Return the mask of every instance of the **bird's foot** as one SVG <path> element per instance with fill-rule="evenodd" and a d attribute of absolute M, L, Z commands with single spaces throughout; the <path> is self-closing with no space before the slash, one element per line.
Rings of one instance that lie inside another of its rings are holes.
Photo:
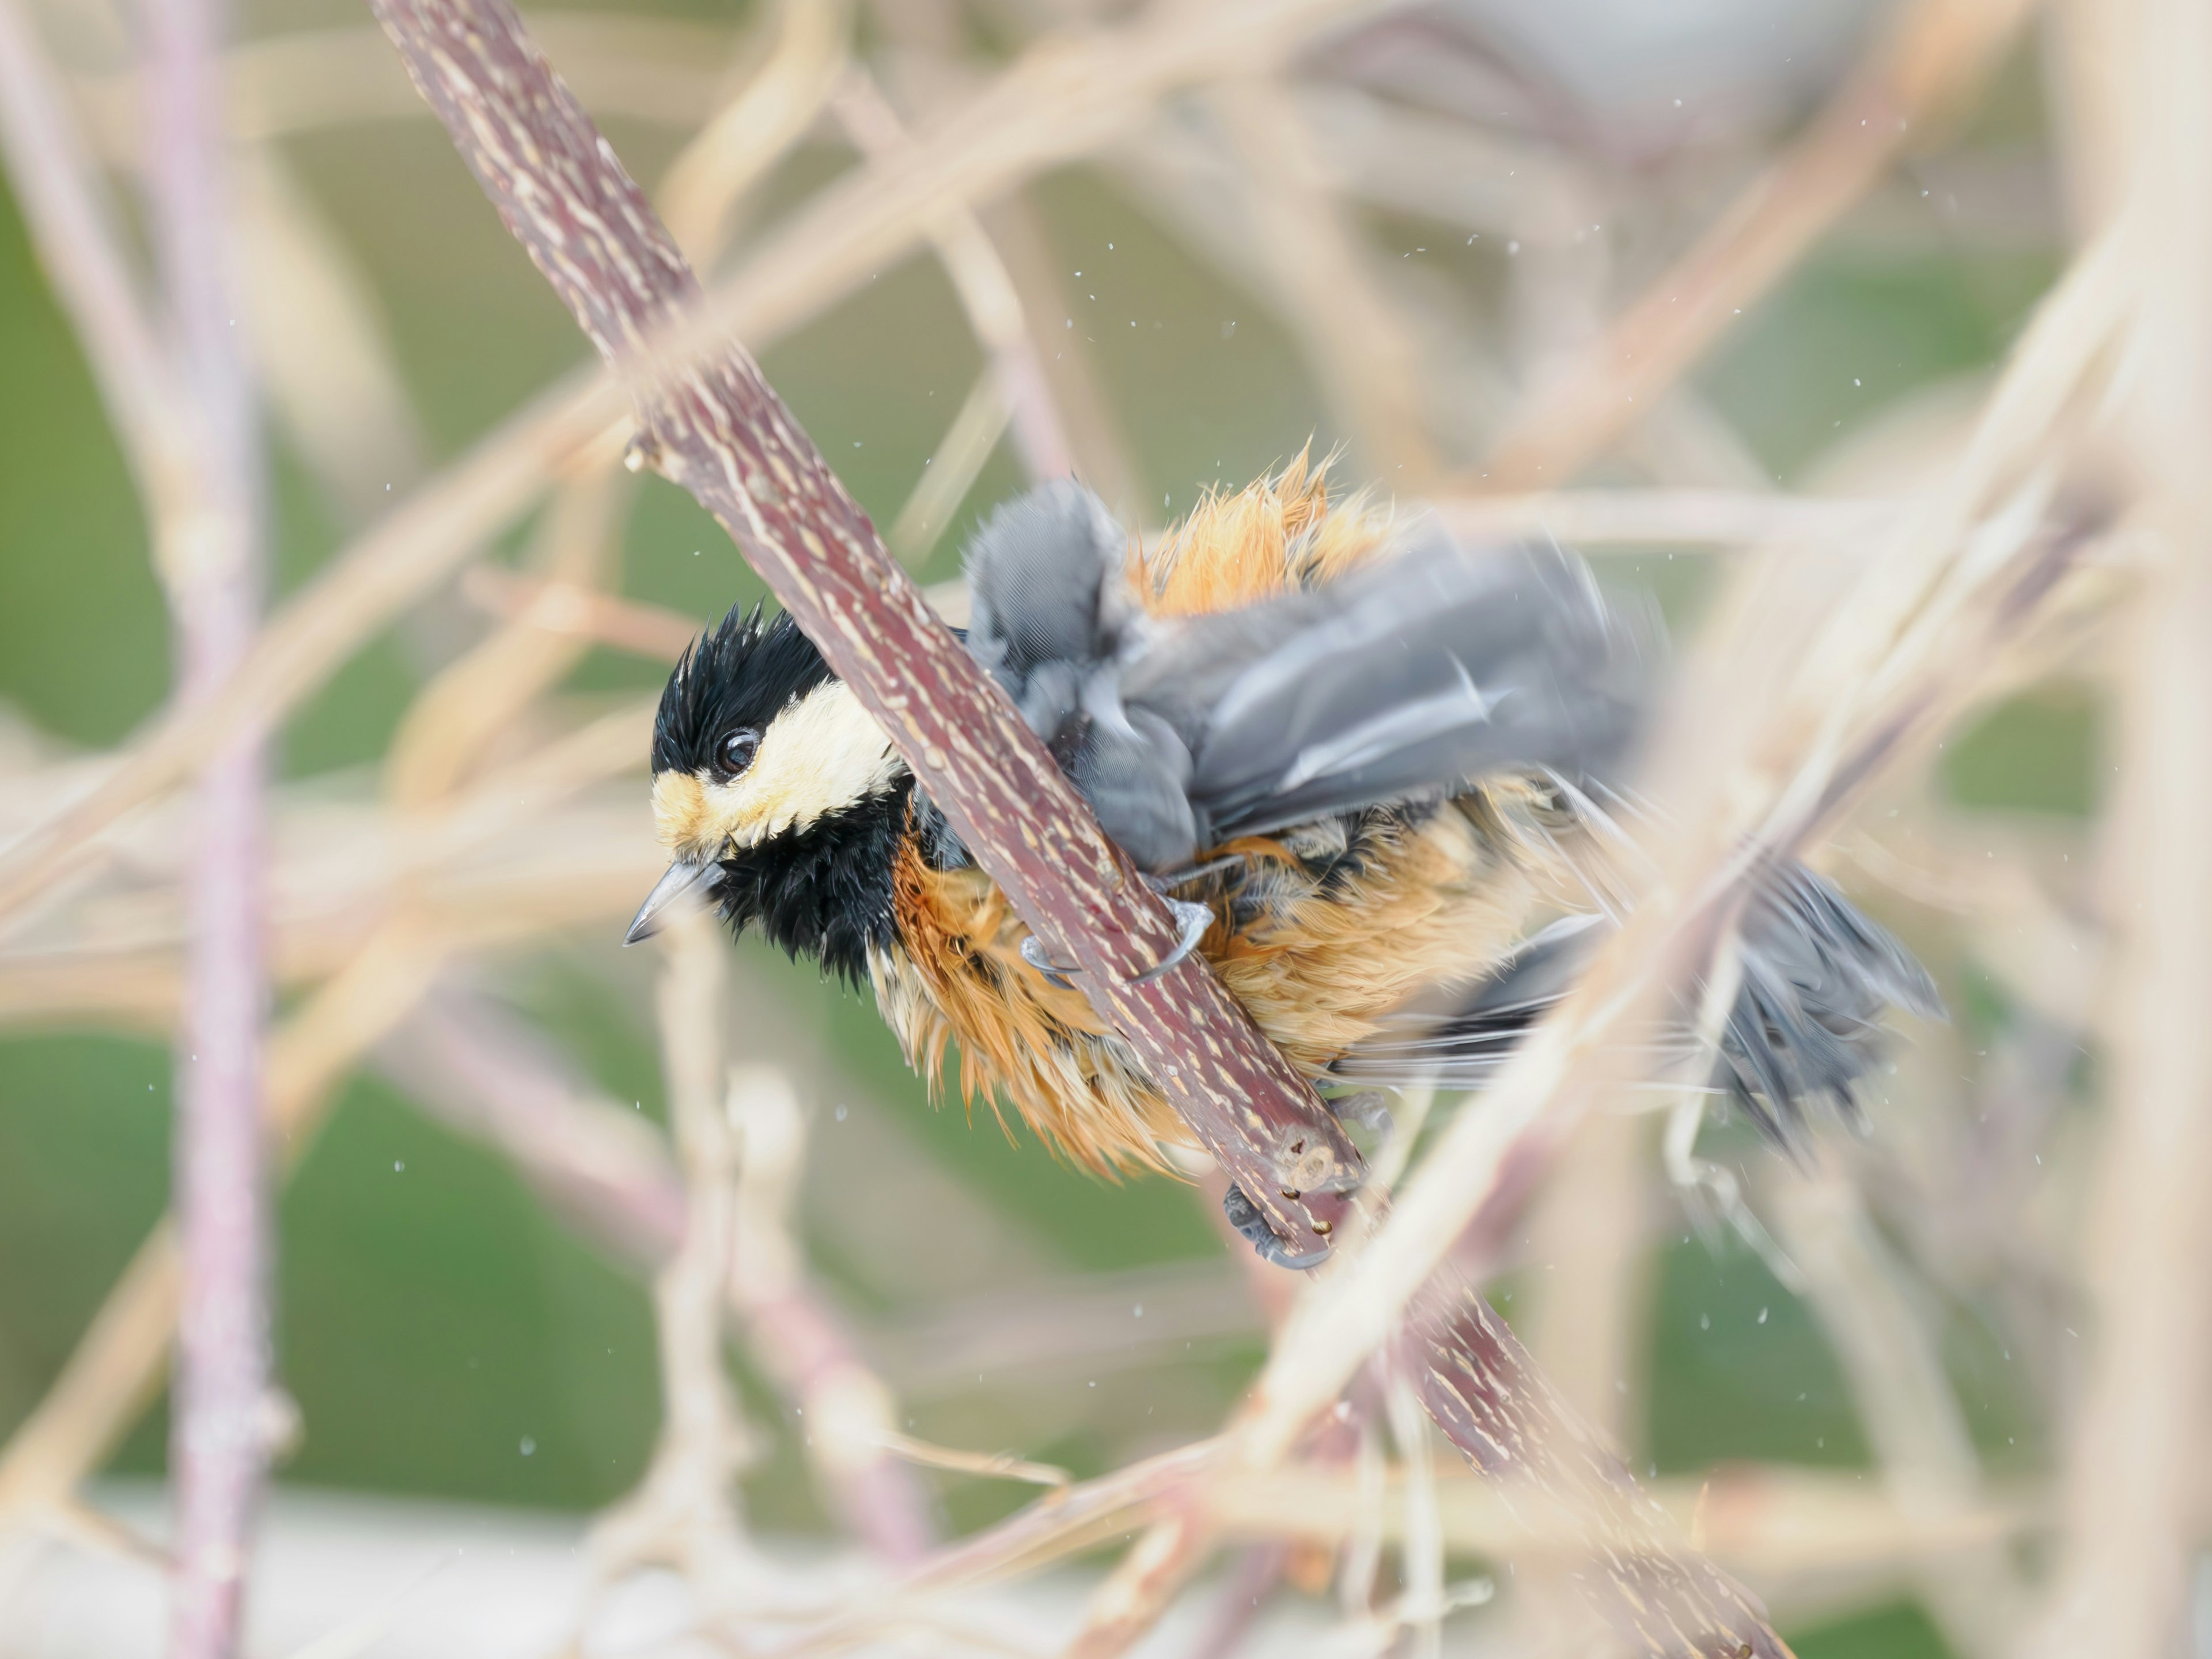
<path fill-rule="evenodd" d="M 1071 975 L 1080 971 L 1078 967 L 1056 965 L 1050 959 L 1042 941 L 1032 933 L 1024 938 L 1019 947 L 1019 952 L 1024 962 L 1036 969 L 1051 984 L 1063 989 L 1073 989 Z"/>
<path fill-rule="evenodd" d="M 1179 940 L 1173 951 L 1130 983 L 1133 988 L 1152 983 L 1176 968 L 1194 951 L 1215 918 L 1209 906 L 1168 897 L 1164 899 L 1179 926 Z"/>
<path fill-rule="evenodd" d="M 1146 986 L 1176 968 L 1193 952 L 1213 921 L 1213 914 L 1208 907 L 1170 897 L 1164 898 L 1177 923 L 1180 935 L 1176 948 L 1166 957 L 1129 982 L 1132 988 Z M 1082 970 L 1077 967 L 1053 963 L 1041 940 L 1033 934 L 1024 937 L 1018 950 L 1024 962 L 1060 988 L 1073 988 L 1072 976 Z"/>
<path fill-rule="evenodd" d="M 1276 1266 L 1297 1271 L 1312 1267 L 1327 1260 L 1331 1252 L 1328 1246 L 1305 1254 L 1293 1254 L 1273 1231 L 1266 1216 L 1239 1185 L 1231 1182 L 1223 1199 L 1224 1213 L 1232 1228 L 1249 1243 L 1261 1258 Z"/>

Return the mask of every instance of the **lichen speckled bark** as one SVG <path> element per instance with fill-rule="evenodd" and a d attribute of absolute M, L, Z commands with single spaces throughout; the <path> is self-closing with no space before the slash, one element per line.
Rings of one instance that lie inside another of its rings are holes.
<path fill-rule="evenodd" d="M 1425 1288 L 1408 1313 L 1391 1355 L 1439 1427 L 1479 1469 L 1511 1487 L 1515 1511 L 1540 1531 L 1540 1515 L 1554 1517 L 1556 1536 L 1586 1536 L 1591 1570 L 1576 1586 L 1622 1651 L 1670 1659 L 1792 1659 L 1755 1598 L 1700 1554 L 1670 1543 L 1671 1525 L 1614 1453 L 1593 1435 L 1533 1364 L 1507 1325 L 1480 1296 L 1448 1270 Z"/>
<path fill-rule="evenodd" d="M 1097 1007 L 1127 1039 L 1209 1151 L 1259 1204 L 1293 1251 L 1323 1249 L 1362 1174 L 1359 1155 L 1318 1098 L 1195 957 L 1146 987 L 1129 983 L 1175 948 L 1171 921 L 1009 704 L 930 612 L 917 589 L 744 351 L 733 343 L 700 361 L 671 365 L 654 361 L 652 343 L 699 298 L 696 281 L 648 204 L 578 104 L 529 40 L 507 0 L 372 0 L 374 11 L 486 193 L 599 351 L 631 379 L 640 421 L 634 457 L 688 489 L 730 532 L 746 557 L 890 732 L 910 766 L 1058 960 L 1077 962 Z"/>

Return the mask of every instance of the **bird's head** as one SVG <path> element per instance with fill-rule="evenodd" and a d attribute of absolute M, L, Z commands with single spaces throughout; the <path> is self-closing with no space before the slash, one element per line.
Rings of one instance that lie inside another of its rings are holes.
<path fill-rule="evenodd" d="M 738 927 L 760 919 L 775 933 L 777 917 L 763 913 L 776 898 L 755 891 L 771 876 L 781 888 L 803 884 L 830 832 L 848 821 L 883 817 L 882 804 L 898 792 L 908 775 L 886 735 L 787 614 L 765 621 L 757 606 L 749 613 L 735 608 L 681 659 L 664 690 L 656 720 L 653 755 L 653 805 L 657 833 L 672 863 L 630 926 L 629 943 L 647 937 L 668 906 L 689 892 L 720 887 L 724 911 Z"/>

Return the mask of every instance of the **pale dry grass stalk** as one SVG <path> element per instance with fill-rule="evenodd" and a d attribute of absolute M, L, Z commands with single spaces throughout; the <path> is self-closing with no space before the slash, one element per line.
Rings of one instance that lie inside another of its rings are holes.
<path fill-rule="evenodd" d="M 975 380 L 885 535 L 886 544 L 908 567 L 919 567 L 939 543 L 963 501 L 967 497 L 1008 427 L 1012 412 L 998 375 L 988 367 Z"/>
<path fill-rule="evenodd" d="M 1812 1180 L 1776 1184 L 1779 1240 L 1802 1273 L 1809 1300 L 1844 1369 L 1891 1499 L 1902 1522 L 1923 1535 L 1941 1535 L 1986 1508 L 1982 1471 L 1963 1406 L 1946 1374 L 1939 1345 L 1895 1255 L 1881 1238 L 1851 1183 L 1832 1170 Z M 2027 1589 L 2002 1540 L 1992 1539 L 1984 1548 L 1952 1551 L 1917 1575 L 1918 1597 L 1936 1618 L 1952 1650 L 1971 1659 L 1994 1659 L 2008 1651 L 2024 1611 Z"/>
<path fill-rule="evenodd" d="M 240 144 L 253 145 L 350 126 L 422 120 L 425 112 L 377 28 L 362 25 L 295 29 L 234 44 L 224 58 L 225 112 L 231 137 Z M 726 99 L 723 70 L 735 36 L 727 27 L 642 14 L 577 11 L 548 15 L 542 32 L 562 57 L 575 60 L 582 96 L 593 110 L 641 123 L 689 131 L 712 118 Z M 79 88 L 102 153 L 125 165 L 136 164 L 142 101 L 135 74 L 117 72 L 85 77 Z"/>
<path fill-rule="evenodd" d="M 732 1265 L 726 1277 L 727 1310 L 763 1373 L 798 1410 L 807 1425 L 807 1451 L 830 1504 L 853 1534 L 887 1561 L 912 1561 L 927 1547 L 930 1532 L 923 1496 L 898 1461 L 1027 1479 L 1036 1466 L 951 1454 L 896 1433 L 894 1397 L 860 1356 L 842 1322 L 808 1281 L 792 1213 L 805 1134 L 797 1101 L 781 1073 L 747 1068 L 729 1091 L 728 1109 L 740 1146 Z M 377 1048 L 378 1063 L 446 1127 L 501 1152 L 555 1212 L 625 1261 L 655 1272 L 663 1269 L 684 1237 L 688 1198 L 663 1136 L 571 1072 L 523 1022 L 467 988 L 446 981 Z"/>
<path fill-rule="evenodd" d="M 671 920 L 657 1006 L 672 1126 L 685 1183 L 684 1231 L 678 1249 L 656 1275 L 653 1293 L 664 1414 L 650 1464 L 638 1486 L 599 1518 L 591 1541 L 598 1586 L 603 1589 L 645 1565 L 666 1564 L 683 1571 L 711 1617 L 738 1612 L 760 1594 L 766 1572 L 744 1529 L 736 1480 L 758 1455 L 757 1436 L 746 1422 L 723 1360 L 725 1311 L 738 1232 L 740 1137 L 731 1108 L 744 1090 L 788 1086 L 727 1066 L 721 1035 L 727 947 L 711 913 L 696 909 Z"/>
<path fill-rule="evenodd" d="M 532 1027 L 450 974 L 373 1052 L 376 1063 L 422 1111 L 454 1133 L 498 1151 L 555 1213 L 627 1261 L 655 1269 L 674 1253 L 683 1237 L 686 1199 L 682 1177 L 663 1133 L 631 1110 L 623 1110 L 567 1068 Z"/>
<path fill-rule="evenodd" d="M 849 60 L 852 0 L 781 0 L 769 10 L 764 44 L 741 88 L 694 135 L 663 179 L 656 195 L 675 241 L 703 268 L 732 243 L 738 227 L 735 217 L 745 196 L 762 182 L 811 126 L 845 72 Z"/>
<path fill-rule="evenodd" d="M 1520 1161 L 1555 1145 L 1608 1067 L 1608 1036 L 1632 1015 L 1642 994 L 1637 984 L 1696 938 L 1717 939 L 1707 907 L 1721 902 L 1759 860 L 1796 845 L 1834 805 L 1839 782 L 1850 787 L 1948 706 L 1948 693 L 2014 631 L 2049 584 L 2030 521 L 2016 514 L 1978 541 L 1964 539 L 1975 505 L 2009 483 L 2044 442 L 2098 358 L 2128 296 L 2129 247 L 2112 239 L 2085 256 L 2040 309 L 1988 405 L 1973 456 L 1913 514 L 1856 589 L 1859 603 L 1832 625 L 1802 682 L 1802 711 L 1786 702 L 1765 741 L 1784 744 L 1768 761 L 1753 750 L 1741 759 L 1756 793 L 1733 781 L 1718 797 L 1738 829 L 1718 826 L 1697 859 L 1642 908 L 1560 1012 L 1537 1031 L 1488 1091 L 1482 1112 L 1461 1115 L 1404 1188 L 1373 1244 L 1310 1299 L 1273 1354 L 1246 1431 L 1252 1455 L 1272 1461 L 1385 1340 L 1414 1293 Z"/>
<path fill-rule="evenodd" d="M 848 1528 L 886 1561 L 900 1565 L 921 1559 L 932 1541 L 933 1528 L 923 1493 L 899 1460 L 915 1461 L 923 1445 L 899 1431 L 897 1401 L 876 1372 L 863 1362 L 843 1325 L 811 1285 L 795 1228 L 798 1182 L 805 1151 L 806 1126 L 792 1081 L 783 1072 L 754 1065 L 732 1076 L 728 1109 L 742 1151 L 729 1276 L 729 1300 L 756 1365 L 793 1403 L 803 1419 L 807 1455 L 830 1504 Z M 1028 1479 L 1036 1466 L 1020 1464 L 992 1471 Z"/>
<path fill-rule="evenodd" d="M 580 647 L 568 635 L 553 635 L 548 648 L 527 615 L 489 636 L 427 685 L 417 703 L 434 708 L 452 702 L 453 688 L 468 688 L 465 716 L 404 723 L 386 762 L 397 817 L 419 820 L 415 835 L 428 853 L 497 836 L 537 806 L 608 770 L 634 764 L 649 728 L 650 706 L 585 729 L 568 749 L 555 744 L 434 814 L 495 733 L 571 664 Z M 16 1512 L 62 1501 L 99 1463 L 158 1390 L 182 1296 L 174 1227 L 167 1218 L 152 1232 L 39 1407 L 0 1454 L 0 1505 Z M 336 1086 L 360 1055 L 406 1016 L 459 943 L 440 920 L 446 909 L 422 891 L 425 859 L 396 871 L 387 913 L 336 974 L 276 1033 L 268 1048 L 258 1135 L 282 1149 L 288 1170 L 311 1140 Z M 544 561 L 559 574 L 582 576 L 602 564 L 610 505 L 625 486 L 607 481 L 587 487 L 550 520 Z"/>
<path fill-rule="evenodd" d="M 2037 1657 L 2093 1650 L 2126 1659 L 2171 1653 L 2180 1638 L 2203 1516 L 2187 1471 L 2203 1456 L 2207 1331 L 2197 1280 L 2212 1252 L 2212 1220 L 2201 1197 L 2212 1161 L 2212 1038 L 2201 1012 L 2212 977 L 2212 874 L 2200 828 L 2212 818 L 2212 751 L 2206 747 L 2205 710 L 2212 706 L 2212 661 L 2203 647 L 2212 625 L 2212 501 L 2202 459 L 2212 422 L 2212 27 L 2201 6 L 2147 2 L 2068 9 L 2087 211 L 2141 216 L 2158 234 L 2142 270 L 2143 301 L 2129 341 L 2118 468 L 2136 489 L 2160 556 L 2143 574 L 2118 686 L 2120 793 L 2100 874 L 2118 957 L 2106 1010 L 2112 1060 L 2086 1241 L 2094 1320 L 2087 1383 L 2068 1429 L 2064 1558 L 2048 1606 L 2016 1650 Z"/>
<path fill-rule="evenodd" d="M 256 372 L 270 410 L 349 525 L 367 525 L 385 513 L 397 496 L 412 490 L 422 471 L 425 447 L 372 285 L 285 155 L 265 143 L 234 152 L 239 234 L 247 290 Z"/>
<path fill-rule="evenodd" d="M 1650 1314 L 1648 1248 L 1651 1229 L 1650 1133 L 1641 1116 L 1601 1111 L 1584 1119 L 1533 1206 L 1528 1225 L 1529 1255 L 1538 1272 L 1530 1286 L 1534 1304 L 1521 1319 L 1530 1353 L 1583 1420 L 1626 1457 L 1634 1455 L 1644 1395 L 1644 1341 L 1639 1322 Z"/>
<path fill-rule="evenodd" d="M 143 285 L 128 258 L 116 210 L 21 0 L 8 0 L 0 8 L 0 154 L 4 154 L 14 196 L 52 293 L 75 328 L 111 422 L 144 499 L 149 502 L 173 496 L 191 459 L 183 397 L 148 310 Z"/>

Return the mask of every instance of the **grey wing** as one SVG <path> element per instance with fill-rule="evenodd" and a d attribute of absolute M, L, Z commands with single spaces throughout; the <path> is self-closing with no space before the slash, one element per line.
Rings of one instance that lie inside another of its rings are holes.
<path fill-rule="evenodd" d="M 1459 787 L 1497 771 L 1548 769 L 1577 779 L 1617 773 L 1648 700 L 1656 629 L 1612 605 L 1581 561 L 1553 546 L 1522 545 L 1471 551 L 1433 533 L 1406 550 L 1324 589 L 1185 623 L 1129 666 L 1120 686 L 1128 707 L 1156 713 L 1177 732 L 1193 757 L 1188 798 L 1209 839 L 1266 833 L 1326 815 Z"/>
<path fill-rule="evenodd" d="M 1552 545 L 1466 550 L 1433 530 L 1401 551 L 1328 586 L 1219 614 L 1166 623 L 1148 620 L 1126 589 L 1124 537 L 1096 497 L 1072 482 L 1042 486 L 998 512 L 970 545 L 966 565 L 973 609 L 969 643 L 1090 799 L 1107 830 L 1148 869 L 1178 868 L 1206 846 L 1237 835 L 1266 833 L 1322 816 L 1457 787 L 1501 769 L 1552 769 L 1579 780 L 1609 770 L 1624 759 L 1646 698 L 1656 629 L 1626 617 L 1605 599 L 1581 561 Z"/>

